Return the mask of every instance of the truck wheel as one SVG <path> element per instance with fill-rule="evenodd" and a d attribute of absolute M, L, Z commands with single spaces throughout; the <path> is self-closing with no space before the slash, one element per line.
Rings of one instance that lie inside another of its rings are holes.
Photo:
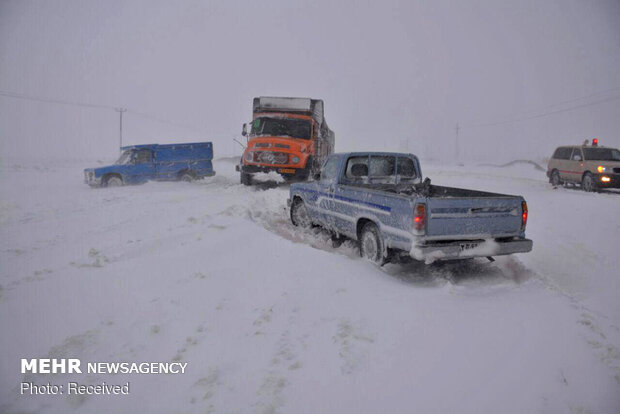
<path fill-rule="evenodd" d="M 291 207 L 290 215 L 292 224 L 299 227 L 305 228 L 309 228 L 311 225 L 311 221 L 309 216 L 304 202 L 299 199 L 295 199 Z"/>
<path fill-rule="evenodd" d="M 252 175 L 248 173 L 241 172 L 240 175 L 240 183 L 244 185 L 251 186 L 252 184 Z"/>
<path fill-rule="evenodd" d="M 557 170 L 553 170 L 551 174 L 550 181 L 551 184 L 555 187 L 556 187 L 562 184 L 559 173 Z"/>
<path fill-rule="evenodd" d="M 379 231 L 379 230 L 375 224 L 370 222 L 365 224 L 361 232 L 359 243 L 360 243 L 360 256 L 370 261 L 379 265 L 383 265 L 385 262 L 385 258 L 383 253 L 384 249 L 383 240 Z"/>
<path fill-rule="evenodd" d="M 592 192 L 596 190 L 596 185 L 593 177 L 591 173 L 587 172 L 583 176 L 581 185 L 583 190 L 587 192 Z"/>
<path fill-rule="evenodd" d="M 121 178 L 117 176 L 110 176 L 106 179 L 105 184 L 105 186 L 108 187 L 119 187 L 123 185 L 123 183 L 122 178 Z"/>

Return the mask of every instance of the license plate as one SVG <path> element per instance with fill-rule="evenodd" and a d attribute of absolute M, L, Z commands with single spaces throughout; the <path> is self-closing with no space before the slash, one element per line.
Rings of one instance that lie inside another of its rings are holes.
<path fill-rule="evenodd" d="M 293 169 L 279 169 L 280 174 L 281 173 L 294 174 L 295 172 L 295 170 Z"/>
<path fill-rule="evenodd" d="M 461 243 L 460 246 L 461 251 L 470 250 L 475 248 L 478 247 L 479 243 L 474 242 L 472 243 Z"/>

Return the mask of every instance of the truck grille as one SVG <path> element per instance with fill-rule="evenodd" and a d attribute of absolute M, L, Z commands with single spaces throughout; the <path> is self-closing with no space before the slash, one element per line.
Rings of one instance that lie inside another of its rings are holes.
<path fill-rule="evenodd" d="M 262 151 L 256 153 L 255 161 L 260 163 L 269 164 L 288 164 L 288 154 L 284 153 L 267 151 Z"/>
<path fill-rule="evenodd" d="M 613 172 L 616 173 L 620 173 L 620 169 L 619 167 L 615 167 L 614 169 L 613 167 Z"/>

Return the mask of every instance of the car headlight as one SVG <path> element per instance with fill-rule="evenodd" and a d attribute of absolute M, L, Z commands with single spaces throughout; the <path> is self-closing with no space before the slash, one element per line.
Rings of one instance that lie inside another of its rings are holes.
<path fill-rule="evenodd" d="M 601 173 L 607 171 L 607 168 L 604 166 L 598 166 L 597 169 L 598 172 Z"/>
<path fill-rule="evenodd" d="M 254 153 L 252 152 L 247 152 L 244 157 L 245 161 L 250 162 L 252 162 L 254 157 Z"/>
<path fill-rule="evenodd" d="M 296 156 L 293 156 L 291 160 L 292 164 L 298 164 L 300 162 L 300 158 Z"/>

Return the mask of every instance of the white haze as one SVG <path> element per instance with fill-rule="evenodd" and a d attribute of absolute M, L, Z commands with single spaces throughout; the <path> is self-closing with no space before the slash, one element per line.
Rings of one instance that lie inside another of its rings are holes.
<path fill-rule="evenodd" d="M 574 0 L 377 2 L 311 0 L 270 2 L 142 1 L 0 1 L 0 90 L 47 98 L 128 108 L 165 120 L 166 124 L 131 112 L 125 113 L 124 142 L 128 144 L 213 140 L 217 156 L 239 153 L 240 147 L 231 140 L 240 137 L 241 124 L 250 118 L 251 98 L 260 95 L 308 96 L 325 99 L 327 122 L 337 133 L 337 151 L 361 149 L 409 150 L 427 158 L 454 162 L 455 124 L 460 122 L 461 161 L 543 159 L 559 144 L 579 142 L 597 136 L 606 145 L 620 147 L 620 87 L 620 54 L 620 3 L 616 0 L 588 2 Z M 113 158 L 118 152 L 118 114 L 111 109 L 85 108 L 0 97 L 0 146 L 2 158 Z M 546 116 L 515 122 L 501 122 L 538 116 Z"/>

